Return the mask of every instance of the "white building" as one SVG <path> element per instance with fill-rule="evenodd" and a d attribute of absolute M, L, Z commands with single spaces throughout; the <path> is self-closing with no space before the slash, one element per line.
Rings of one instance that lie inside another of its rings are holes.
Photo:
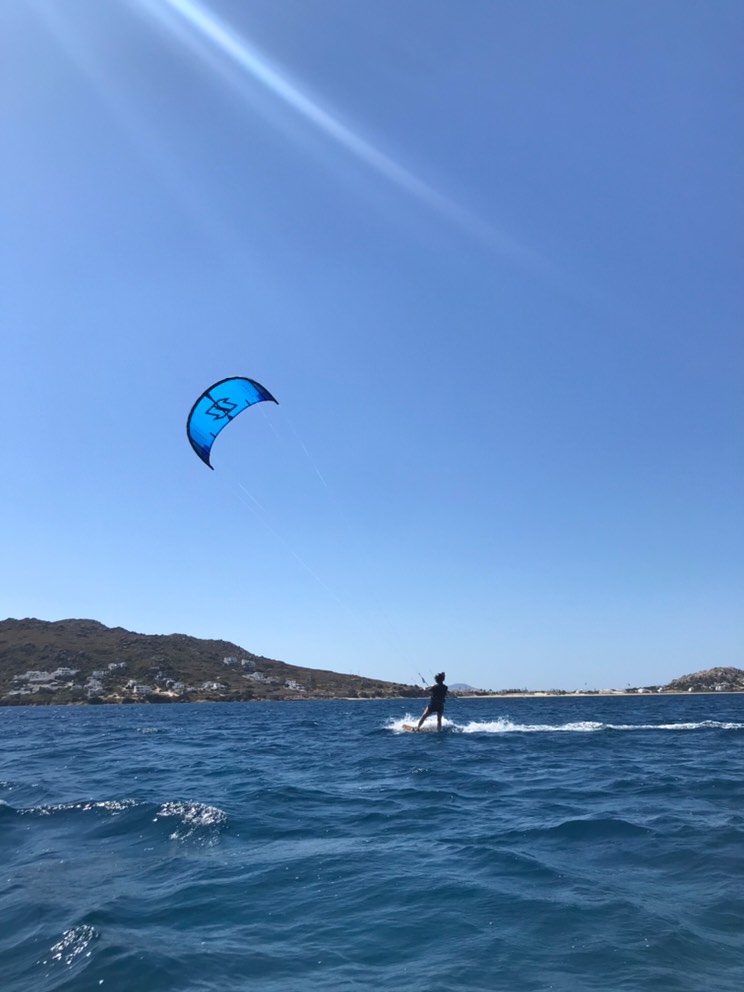
<path fill-rule="evenodd" d="M 244 674 L 242 677 L 247 680 L 269 684 L 276 682 L 276 680 L 270 677 L 266 676 L 260 672 L 255 672 L 248 674 Z"/>

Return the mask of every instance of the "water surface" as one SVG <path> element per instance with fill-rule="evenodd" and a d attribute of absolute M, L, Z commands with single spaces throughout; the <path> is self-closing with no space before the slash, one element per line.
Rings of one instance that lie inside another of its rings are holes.
<path fill-rule="evenodd" d="M 0 760 L 0 961 L 5 992 L 100 989 L 104 992 L 224 992 L 228 990 L 348 992 L 382 987 L 413 992 L 597 992 L 739 992 L 744 976 L 742 695 L 452 700 L 443 733 L 407 734 L 399 730 L 424 704 L 396 701 L 0 708 L 3 748 Z"/>

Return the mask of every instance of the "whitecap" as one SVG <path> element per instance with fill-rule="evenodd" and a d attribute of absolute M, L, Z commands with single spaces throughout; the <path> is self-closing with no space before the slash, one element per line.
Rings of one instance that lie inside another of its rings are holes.
<path fill-rule="evenodd" d="M 117 814 L 138 805 L 137 801 L 130 799 L 117 800 L 85 801 L 70 803 L 64 803 L 45 806 L 31 807 L 18 811 L 25 815 L 50 816 L 54 814 L 75 811 L 87 812 L 100 810 Z"/>
<path fill-rule="evenodd" d="M 65 931 L 59 941 L 50 948 L 51 961 L 59 961 L 69 966 L 86 951 L 91 942 L 99 936 L 98 931 L 92 926 L 83 924 Z"/>
<path fill-rule="evenodd" d="M 162 804 L 156 813 L 155 820 L 170 818 L 175 818 L 177 822 L 175 829 L 168 837 L 172 840 L 184 840 L 196 835 L 202 835 L 208 840 L 213 839 L 227 822 L 227 814 L 215 806 L 193 801 L 171 801 Z"/>

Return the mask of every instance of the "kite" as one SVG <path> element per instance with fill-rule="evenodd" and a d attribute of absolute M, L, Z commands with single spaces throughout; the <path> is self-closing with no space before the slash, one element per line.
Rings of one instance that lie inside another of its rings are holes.
<path fill-rule="evenodd" d="M 208 388 L 195 402 L 189 414 L 187 422 L 187 436 L 192 447 L 201 460 L 211 468 L 210 459 L 211 448 L 216 437 L 233 419 L 250 406 L 262 401 L 278 402 L 260 383 L 244 377 L 232 377 L 221 380 Z"/>

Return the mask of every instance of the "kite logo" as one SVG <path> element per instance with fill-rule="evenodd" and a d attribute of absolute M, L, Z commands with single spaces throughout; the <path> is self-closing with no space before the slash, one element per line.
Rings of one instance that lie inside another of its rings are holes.
<path fill-rule="evenodd" d="M 215 420 L 221 420 L 230 417 L 231 413 L 236 409 L 237 404 L 225 398 L 216 401 L 204 412 Z"/>

